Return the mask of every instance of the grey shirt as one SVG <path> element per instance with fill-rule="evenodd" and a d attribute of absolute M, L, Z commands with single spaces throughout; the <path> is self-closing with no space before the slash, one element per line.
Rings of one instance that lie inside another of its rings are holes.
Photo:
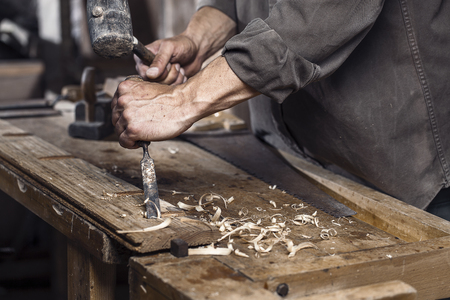
<path fill-rule="evenodd" d="M 240 79 L 273 100 L 252 101 L 255 132 L 276 146 L 285 147 L 312 157 L 323 164 L 333 164 L 363 179 L 382 191 L 420 208 L 425 208 L 441 188 L 449 186 L 450 136 L 450 0 L 347 0 L 343 1 L 327 0 L 270 1 L 254 0 L 219 1 L 200 1 L 200 6 L 211 5 L 221 10 L 236 21 L 240 33 L 227 42 L 223 53 L 229 65 Z"/>

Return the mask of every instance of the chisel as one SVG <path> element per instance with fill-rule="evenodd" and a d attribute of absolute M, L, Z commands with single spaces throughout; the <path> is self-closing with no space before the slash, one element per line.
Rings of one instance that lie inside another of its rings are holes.
<path fill-rule="evenodd" d="M 144 194 L 144 201 L 146 209 L 146 218 L 160 218 L 161 214 L 159 196 L 157 184 L 154 164 L 154 160 L 150 156 L 148 151 L 148 147 L 151 142 L 140 141 L 139 144 L 143 149 L 143 157 L 140 163 L 141 170 L 142 174 Z"/>
<path fill-rule="evenodd" d="M 145 217 L 149 218 L 159 218 L 161 214 L 159 196 L 156 178 L 155 168 L 154 161 L 149 155 L 148 148 L 151 142 L 143 141 L 138 141 L 139 146 L 143 148 L 143 157 L 140 163 L 141 170 L 143 183 L 144 197 L 144 201 L 146 209 Z M 144 80 L 138 75 L 131 75 L 127 76 L 125 80 L 140 81 Z"/>

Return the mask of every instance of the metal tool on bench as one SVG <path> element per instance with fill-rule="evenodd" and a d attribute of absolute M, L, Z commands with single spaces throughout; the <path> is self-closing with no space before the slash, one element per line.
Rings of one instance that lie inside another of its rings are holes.
<path fill-rule="evenodd" d="M 81 88 L 84 100 L 77 102 L 75 109 L 75 122 L 69 125 L 68 131 L 70 136 L 80 138 L 95 140 L 100 140 L 113 133 L 114 129 L 111 118 L 112 112 L 110 102 L 111 104 L 111 98 L 96 93 L 95 76 L 95 69 L 92 67 L 86 67 L 83 72 L 81 83 Z"/>
<path fill-rule="evenodd" d="M 141 43 L 133 36 L 131 17 L 128 1 L 120 0 L 112 0 L 108 1 L 98 0 L 87 0 L 87 13 L 89 30 L 91 42 L 94 52 L 100 56 L 106 58 L 119 58 L 128 55 L 132 52 L 136 54 L 145 64 L 150 65 L 155 56 Z M 141 164 L 141 168 L 143 180 L 144 196 L 146 207 L 146 214 L 147 218 L 156 217 L 160 214 L 160 205 L 153 160 L 151 158 L 148 153 L 149 142 L 142 141 L 138 143 L 143 147 L 144 155 Z M 130 76 L 125 80 L 143 80 L 138 76 Z"/>

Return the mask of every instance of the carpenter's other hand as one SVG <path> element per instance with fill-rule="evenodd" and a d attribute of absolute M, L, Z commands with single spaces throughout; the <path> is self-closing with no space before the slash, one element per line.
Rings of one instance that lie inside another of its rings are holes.
<path fill-rule="evenodd" d="M 139 75 L 146 80 L 166 84 L 179 84 L 184 82 L 187 80 L 187 76 L 191 76 L 200 70 L 201 64 L 196 58 L 198 50 L 194 42 L 189 38 L 183 35 L 180 35 L 172 38 L 156 41 L 146 46 L 151 52 L 155 53 L 155 58 L 151 65 L 147 66 L 136 56 L 134 56 L 136 63 L 136 69 Z"/>
<path fill-rule="evenodd" d="M 126 148 L 138 148 L 137 141 L 154 141 L 170 139 L 177 136 L 186 130 L 197 120 L 194 116 L 194 105 L 186 100 L 182 93 L 178 92 L 175 87 L 156 83 L 129 81 L 124 81 L 119 86 L 111 104 L 113 110 L 112 117 L 113 124 L 119 137 L 119 141 L 120 145 Z"/>

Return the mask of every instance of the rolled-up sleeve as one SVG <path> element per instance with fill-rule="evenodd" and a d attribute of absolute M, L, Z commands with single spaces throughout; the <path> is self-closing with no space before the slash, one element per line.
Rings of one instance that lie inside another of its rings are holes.
<path fill-rule="evenodd" d="M 364 37 L 373 25 L 382 9 L 385 0 L 308 0 L 296 1 L 280 0 L 272 9 L 267 20 L 255 19 L 239 34 L 230 39 L 226 44 L 223 53 L 229 65 L 240 79 L 263 94 L 281 102 L 288 96 L 312 82 L 330 75 L 339 67 L 352 52 Z"/>

